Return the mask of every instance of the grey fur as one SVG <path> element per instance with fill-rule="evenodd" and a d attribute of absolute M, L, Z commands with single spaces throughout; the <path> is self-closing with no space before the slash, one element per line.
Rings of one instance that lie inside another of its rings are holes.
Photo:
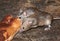
<path fill-rule="evenodd" d="M 22 32 L 27 30 L 31 28 L 34 28 L 38 26 L 44 26 L 45 25 L 49 27 L 44 29 L 45 30 L 50 30 L 50 27 L 52 26 L 50 26 L 53 19 L 52 15 L 48 14 L 50 13 L 44 12 L 43 12 L 35 8 L 33 8 L 29 7 L 31 8 L 26 8 L 21 15 L 17 16 L 20 17 L 21 17 L 22 21 L 23 21 L 22 26 L 20 30 Z M 24 15 L 25 14 L 27 15 Z"/>

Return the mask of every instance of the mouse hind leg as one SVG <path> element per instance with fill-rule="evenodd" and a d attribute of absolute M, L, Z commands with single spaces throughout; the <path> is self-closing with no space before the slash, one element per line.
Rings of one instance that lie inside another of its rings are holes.
<path fill-rule="evenodd" d="M 46 24 L 44 25 L 48 26 L 43 30 L 50 30 L 51 28 L 51 26 L 52 20 L 46 20 Z"/>
<path fill-rule="evenodd" d="M 48 24 L 46 28 L 43 29 L 46 30 L 50 30 L 51 28 L 51 23 L 49 26 Z"/>

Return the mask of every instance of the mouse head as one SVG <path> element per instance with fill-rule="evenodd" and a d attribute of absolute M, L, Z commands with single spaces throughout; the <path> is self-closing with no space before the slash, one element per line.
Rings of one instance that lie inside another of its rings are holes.
<path fill-rule="evenodd" d="M 32 8 L 28 8 L 24 10 L 20 9 L 20 13 L 19 13 L 18 17 L 23 18 L 27 17 L 33 14 L 34 14 L 34 10 Z"/>
<path fill-rule="evenodd" d="M 32 22 L 33 24 L 32 20 L 28 20 L 28 18 L 22 25 L 20 29 L 20 33 L 21 32 L 29 30 L 32 26 Z"/>

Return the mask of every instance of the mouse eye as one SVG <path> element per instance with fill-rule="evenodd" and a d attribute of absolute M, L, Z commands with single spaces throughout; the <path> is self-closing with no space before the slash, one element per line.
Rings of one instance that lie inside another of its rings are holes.
<path fill-rule="evenodd" d="M 24 30 L 24 27 L 23 28 Z"/>
<path fill-rule="evenodd" d="M 20 17 L 19 17 L 20 19 L 22 18 Z"/>

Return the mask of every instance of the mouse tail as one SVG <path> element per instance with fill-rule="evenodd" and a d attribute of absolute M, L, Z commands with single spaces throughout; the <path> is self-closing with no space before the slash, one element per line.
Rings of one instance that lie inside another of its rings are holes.
<path fill-rule="evenodd" d="M 60 19 L 60 17 L 54 17 L 56 18 L 52 18 L 55 19 Z"/>

